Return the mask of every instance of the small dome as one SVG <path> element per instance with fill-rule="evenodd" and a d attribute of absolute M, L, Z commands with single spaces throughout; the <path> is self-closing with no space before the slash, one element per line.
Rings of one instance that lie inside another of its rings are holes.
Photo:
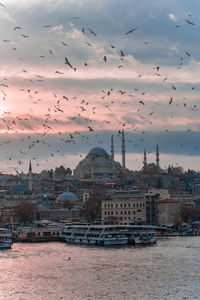
<path fill-rule="evenodd" d="M 109 155 L 103 148 L 99 147 L 94 147 L 96 148 L 92 148 L 89 152 L 87 156 L 87 157 L 91 158 L 89 157 L 93 158 L 98 157 L 102 157 L 109 158 Z"/>
<path fill-rule="evenodd" d="M 68 174 L 64 177 L 67 179 L 73 179 L 73 176 L 70 174 Z"/>
<path fill-rule="evenodd" d="M 57 199 L 57 201 L 76 201 L 78 200 L 77 196 L 73 193 L 69 192 L 65 192 L 61 194 L 60 194 Z"/>

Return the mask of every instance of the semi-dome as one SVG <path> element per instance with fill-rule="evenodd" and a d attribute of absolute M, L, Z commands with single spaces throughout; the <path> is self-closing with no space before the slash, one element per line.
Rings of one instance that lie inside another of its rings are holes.
<path fill-rule="evenodd" d="M 65 192 L 61 194 L 60 194 L 57 199 L 57 201 L 76 201 L 78 200 L 77 196 L 73 193 L 69 192 Z"/>
<path fill-rule="evenodd" d="M 94 147 L 96 148 L 92 148 L 89 152 L 87 156 L 88 157 L 94 158 L 97 157 L 103 157 L 108 158 L 109 156 L 109 155 L 106 151 L 106 150 L 100 147 Z"/>

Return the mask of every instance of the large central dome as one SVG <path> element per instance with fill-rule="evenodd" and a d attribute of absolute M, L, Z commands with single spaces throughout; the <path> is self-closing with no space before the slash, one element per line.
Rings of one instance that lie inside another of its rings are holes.
<path fill-rule="evenodd" d="M 96 148 L 92 148 L 89 152 L 87 156 L 87 158 L 91 158 L 102 157 L 109 158 L 109 155 L 106 151 L 106 150 L 100 147 L 94 147 Z"/>
<path fill-rule="evenodd" d="M 89 178 L 94 179 L 98 178 L 103 178 L 104 175 L 107 174 L 107 176 L 111 178 L 114 176 L 116 177 L 121 171 L 121 165 L 112 158 L 112 156 L 107 153 L 106 150 L 100 147 L 93 147 L 89 152 L 84 159 L 80 161 L 78 165 L 74 170 L 74 176 L 78 178 L 82 178 L 87 179 Z"/>

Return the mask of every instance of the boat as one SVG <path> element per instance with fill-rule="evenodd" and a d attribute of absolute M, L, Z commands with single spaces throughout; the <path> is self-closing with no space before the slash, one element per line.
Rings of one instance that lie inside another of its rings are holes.
<path fill-rule="evenodd" d="M 128 237 L 129 244 L 136 245 L 152 245 L 157 243 L 157 228 L 156 226 L 146 225 L 125 225 L 123 226 L 122 226 L 126 236 Z"/>
<path fill-rule="evenodd" d="M 97 245 L 107 246 L 114 245 L 126 245 L 130 244 L 134 245 L 138 244 L 145 245 L 155 244 L 157 240 L 156 235 L 156 230 L 152 226 L 132 225 L 67 225 L 64 229 L 60 236 L 65 242 L 70 243 L 76 244 Z"/>
<path fill-rule="evenodd" d="M 1 228 L 0 229 L 0 249 L 9 249 L 11 248 L 13 243 L 12 239 L 12 235 L 9 229 Z"/>
<path fill-rule="evenodd" d="M 128 239 L 122 231 L 121 233 L 115 225 L 111 226 L 105 225 L 68 225 L 70 226 L 65 226 L 65 227 L 62 234 L 60 235 L 62 239 L 63 239 L 68 243 L 74 243 L 90 245 L 100 245 L 104 246 L 109 245 L 125 245 L 128 243 Z"/>
<path fill-rule="evenodd" d="M 53 224 L 49 222 L 47 223 L 38 222 L 32 226 L 25 226 L 19 227 L 15 230 L 13 231 L 13 235 L 14 241 L 19 242 L 42 242 L 59 241 L 60 239 L 59 235 L 62 231 L 63 227 L 61 224 Z"/>

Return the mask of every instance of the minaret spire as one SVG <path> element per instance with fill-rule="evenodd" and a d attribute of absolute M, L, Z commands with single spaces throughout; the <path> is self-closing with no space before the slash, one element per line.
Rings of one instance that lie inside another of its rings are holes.
<path fill-rule="evenodd" d="M 32 174 L 32 167 L 31 162 L 30 160 L 29 167 L 29 174 L 31 172 Z"/>
<path fill-rule="evenodd" d="M 122 151 L 121 149 L 122 157 L 122 167 L 124 171 L 126 167 L 125 166 L 125 142 L 124 129 L 122 129 Z"/>
<path fill-rule="evenodd" d="M 30 160 L 29 166 L 28 181 L 28 186 L 30 191 L 32 191 L 32 167 L 31 162 Z"/>
<path fill-rule="evenodd" d="M 113 135 L 111 137 L 111 159 L 114 160 L 114 148 Z"/>
<path fill-rule="evenodd" d="M 159 158 L 159 150 L 158 145 L 157 143 L 156 150 L 156 164 L 159 172 L 160 167 L 159 164 L 160 159 Z"/>
<path fill-rule="evenodd" d="M 147 166 L 147 161 L 146 150 L 144 148 L 144 160 L 143 162 L 144 166 L 143 164 L 145 170 Z"/>

